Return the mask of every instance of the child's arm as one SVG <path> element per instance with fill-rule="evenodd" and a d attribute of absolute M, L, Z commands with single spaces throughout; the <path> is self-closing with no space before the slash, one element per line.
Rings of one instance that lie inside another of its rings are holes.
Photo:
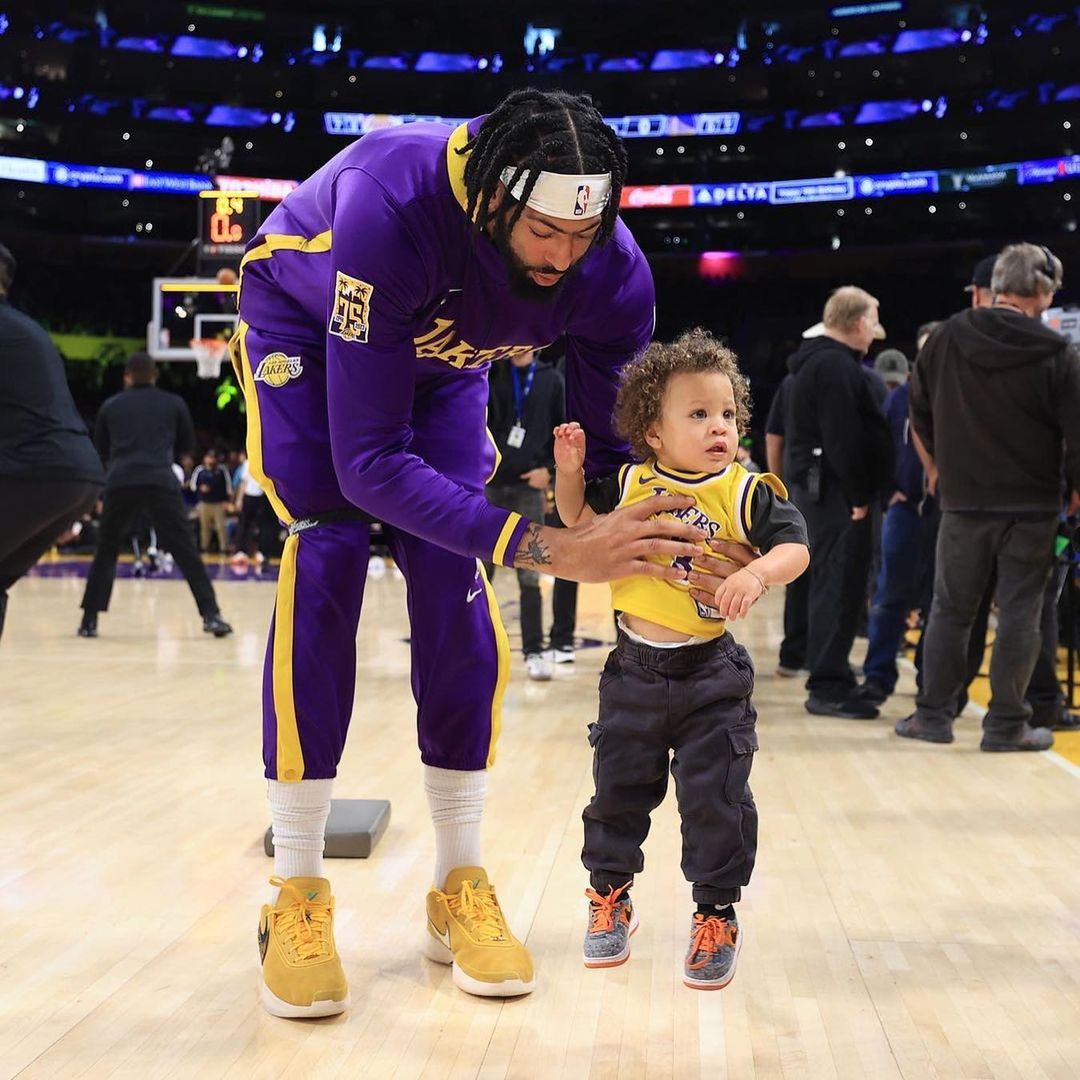
<path fill-rule="evenodd" d="M 555 500 L 560 519 L 566 527 L 570 527 L 592 521 L 597 515 L 587 504 L 585 498 L 584 462 L 585 458 L 585 434 L 578 423 L 561 424 L 554 429 L 554 456 L 556 468 L 555 491 Z"/>
<path fill-rule="evenodd" d="M 783 486 L 774 476 L 765 474 L 755 485 L 750 505 L 750 524 L 746 532 L 751 545 L 765 553 L 726 578 L 715 593 L 715 606 L 721 618 L 735 619 L 746 616 L 751 606 L 773 585 L 787 584 L 799 577 L 808 567 L 810 558 L 805 521 L 796 507 L 786 499 Z"/>
<path fill-rule="evenodd" d="M 763 595 L 769 586 L 789 583 L 799 577 L 809 565 L 809 549 L 805 544 L 793 543 L 782 543 L 727 578 L 715 593 L 715 605 L 721 618 L 732 620 L 746 616 L 753 604 Z"/>

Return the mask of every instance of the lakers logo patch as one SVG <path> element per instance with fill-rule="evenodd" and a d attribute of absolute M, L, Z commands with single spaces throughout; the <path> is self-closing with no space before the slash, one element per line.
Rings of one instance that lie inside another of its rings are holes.
<path fill-rule="evenodd" d="M 337 271 L 333 306 L 328 328 L 329 333 L 348 342 L 358 341 L 364 343 L 368 340 L 370 305 L 373 288 L 371 284 Z"/>
<path fill-rule="evenodd" d="M 291 380 L 300 376 L 303 370 L 300 356 L 288 356 L 281 352 L 274 352 L 266 356 L 259 364 L 253 376 L 255 381 L 265 383 L 268 387 L 277 388 L 283 386 Z"/>

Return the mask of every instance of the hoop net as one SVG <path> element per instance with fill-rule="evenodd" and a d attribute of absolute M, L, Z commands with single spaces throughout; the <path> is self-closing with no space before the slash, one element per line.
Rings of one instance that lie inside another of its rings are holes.
<path fill-rule="evenodd" d="M 196 355 L 197 372 L 199 377 L 205 379 L 216 379 L 220 377 L 221 366 L 225 358 L 228 344 L 226 340 L 217 338 L 190 339 L 189 346 Z"/>

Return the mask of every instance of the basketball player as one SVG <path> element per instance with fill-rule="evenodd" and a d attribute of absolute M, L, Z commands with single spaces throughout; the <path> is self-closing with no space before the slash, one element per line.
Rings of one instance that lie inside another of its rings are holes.
<path fill-rule="evenodd" d="M 436 834 L 436 866 L 427 902 L 426 953 L 453 966 L 454 982 L 469 993 L 502 998 L 534 988 L 533 960 L 508 927 L 481 861 L 478 831 L 511 654 L 480 559 L 591 582 L 637 573 L 685 578 L 672 560 L 697 553 L 701 530 L 672 520 L 649 521 L 658 510 L 689 507 L 692 498 L 657 497 L 574 530 L 557 530 L 488 504 L 482 491 L 496 460 L 485 426 L 488 366 L 497 359 L 529 353 L 566 334 L 569 414 L 589 433 L 589 471 L 607 474 L 625 459 L 625 446 L 609 428 L 618 370 L 649 341 L 654 321 L 654 291 L 648 264 L 617 214 L 626 161 L 622 147 L 588 97 L 523 89 L 511 94 L 490 114 L 456 128 L 420 123 L 371 133 L 344 150 L 287 197 L 264 224 L 243 257 L 238 326 L 231 353 L 248 402 L 250 468 L 290 533 L 284 549 L 264 678 L 264 757 L 275 842 L 275 896 L 261 914 L 262 1002 L 276 1016 L 305 1017 L 339 1013 L 349 1004 L 347 983 L 333 942 L 331 889 L 322 868 L 325 823 L 354 698 L 356 633 L 368 562 L 370 518 L 384 522 L 390 550 L 408 582 L 414 691 L 425 786 Z M 665 566 L 644 561 L 647 553 L 670 555 Z"/>

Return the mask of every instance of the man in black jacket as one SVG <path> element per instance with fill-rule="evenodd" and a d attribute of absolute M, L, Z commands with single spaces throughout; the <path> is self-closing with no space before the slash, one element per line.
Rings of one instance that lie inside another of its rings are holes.
<path fill-rule="evenodd" d="M 83 637 L 97 637 L 97 613 L 108 609 L 119 548 L 139 511 L 145 511 L 157 533 L 161 546 L 173 555 L 195 598 L 205 631 L 222 638 L 233 630 L 220 614 L 214 591 L 189 530 L 178 482 L 171 466 L 177 454 L 188 450 L 195 440 L 190 412 L 179 396 L 156 389 L 157 369 L 152 357 L 142 352 L 131 355 L 125 369 L 125 391 L 105 401 L 99 412 L 95 428 L 95 443 L 108 468 L 99 542 L 82 601 L 83 617 L 78 633 Z"/>
<path fill-rule="evenodd" d="M 0 518 L 0 635 L 3 629 L 8 589 L 23 576 L 66 530 L 96 503 L 103 479 L 101 464 L 70 394 L 61 357 L 48 334 L 29 317 L 9 306 L 7 295 L 15 274 L 16 262 L 7 248 L 0 245 L 0 500 L 6 511 Z"/>
<path fill-rule="evenodd" d="M 862 720 L 877 717 L 878 709 L 859 695 L 849 659 L 859 617 L 865 601 L 871 554 L 870 505 L 892 477 L 893 459 L 891 435 L 860 362 L 873 340 L 882 336 L 876 299 L 853 285 L 835 289 L 824 309 L 824 334 L 806 340 L 788 361 L 792 377 L 785 396 L 784 469 L 792 500 L 807 520 L 811 551 L 806 665 L 809 669 L 807 712 Z"/>
<path fill-rule="evenodd" d="M 951 743 L 955 702 L 964 682 L 966 646 L 979 603 L 996 566 L 999 619 L 990 672 L 992 699 L 983 723 L 983 751 L 1044 750 L 1054 743 L 1050 729 L 1030 726 L 1031 708 L 1024 698 L 1039 647 L 1039 625 L 1060 506 L 1063 462 L 1070 490 L 1080 486 L 1080 356 L 1066 340 L 1039 321 L 1061 283 L 1061 263 L 1047 249 L 1030 243 L 1006 247 L 995 263 L 992 282 L 993 306 L 957 313 L 933 333 L 919 357 L 911 383 L 911 421 L 936 469 L 942 518 L 938 540 L 932 613 L 924 653 L 924 683 L 915 714 L 896 723 L 898 735 L 933 742 Z"/>
<path fill-rule="evenodd" d="M 562 376 L 555 368 L 539 360 L 536 352 L 530 351 L 493 366 L 490 375 L 488 426 L 501 456 L 497 469 L 485 492 L 490 502 L 505 509 L 516 511 L 532 521 L 543 521 L 546 513 L 546 493 L 554 475 L 553 438 L 554 428 L 565 421 L 565 389 Z M 541 598 L 538 572 L 528 569 L 518 569 L 522 644 L 528 678 L 544 681 L 551 678 L 551 663 L 544 655 Z"/>

